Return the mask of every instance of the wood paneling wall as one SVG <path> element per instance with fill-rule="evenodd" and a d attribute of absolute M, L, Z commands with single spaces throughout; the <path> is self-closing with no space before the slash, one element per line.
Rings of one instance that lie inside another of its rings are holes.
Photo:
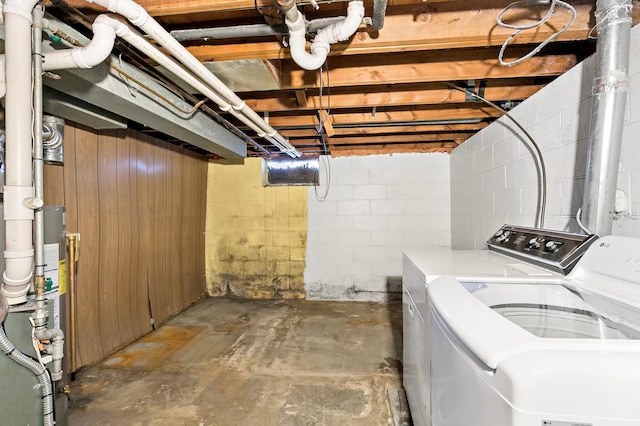
<path fill-rule="evenodd" d="M 204 237 L 206 204 L 207 158 L 134 131 L 124 130 L 98 132 L 66 125 L 64 142 L 65 166 L 45 166 L 45 204 L 66 205 L 67 231 L 81 233 L 77 274 L 77 368 L 97 362 L 141 336 L 202 297 L 205 292 L 204 265 Z"/>

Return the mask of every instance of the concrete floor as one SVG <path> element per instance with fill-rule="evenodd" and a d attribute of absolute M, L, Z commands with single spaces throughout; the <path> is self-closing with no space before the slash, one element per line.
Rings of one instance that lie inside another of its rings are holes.
<path fill-rule="evenodd" d="M 386 390 L 401 389 L 402 329 L 401 303 L 383 304 L 300 301 L 260 301 L 207 299 L 98 365 L 79 372 L 71 387 L 70 425 L 339 425 L 386 425 L 391 423 Z"/>

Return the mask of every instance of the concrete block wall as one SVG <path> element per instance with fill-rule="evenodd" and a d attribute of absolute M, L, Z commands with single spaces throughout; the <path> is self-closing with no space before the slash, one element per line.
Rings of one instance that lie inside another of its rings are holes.
<path fill-rule="evenodd" d="M 538 193 L 537 176 L 531 153 L 522 143 L 523 137 L 509 120 L 503 117 L 474 136 L 453 151 L 451 157 L 452 247 L 458 249 L 478 249 L 504 223 L 534 227 Z M 575 215 L 582 204 L 590 128 L 591 106 L 591 91 L 594 73 L 594 58 L 591 57 L 560 77 L 510 112 L 531 134 L 540 146 L 546 163 L 548 178 L 546 228 L 559 230 L 578 231 Z M 613 234 L 640 237 L 640 143 L 637 136 L 640 132 L 640 56 L 632 53 L 630 67 L 630 91 L 626 115 L 617 188 L 622 200 L 626 201 L 626 209 L 617 214 L 614 223 Z M 640 48 L 640 25 L 632 28 L 631 53 Z"/>
<path fill-rule="evenodd" d="M 330 159 L 331 175 L 329 194 L 324 203 L 316 200 L 316 188 L 310 188 L 308 197 L 309 227 L 306 258 L 305 283 L 307 298 L 320 299 L 383 301 L 393 297 L 401 291 L 400 278 L 402 274 L 401 251 L 408 247 L 450 247 L 450 214 L 449 155 L 438 153 L 413 154 L 380 155 L 357 157 L 340 157 Z M 325 187 L 319 187 L 318 192 L 322 193 Z"/>
<path fill-rule="evenodd" d="M 284 298 L 304 298 L 304 288 L 305 251 L 307 235 L 307 187 L 263 187 L 261 173 L 262 161 L 256 158 L 245 159 L 244 165 L 227 165 L 210 162 L 208 173 L 206 236 L 206 272 L 207 288 L 211 296 L 226 296 L 275 299 Z"/>

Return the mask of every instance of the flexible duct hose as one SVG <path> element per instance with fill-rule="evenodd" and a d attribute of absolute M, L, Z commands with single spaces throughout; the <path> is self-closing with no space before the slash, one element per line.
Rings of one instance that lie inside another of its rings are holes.
<path fill-rule="evenodd" d="M 44 426 L 54 426 L 55 422 L 53 412 L 54 403 L 53 399 L 52 386 L 46 368 L 36 361 L 20 352 L 9 340 L 6 334 L 3 324 L 0 324 L 0 349 L 11 359 L 18 364 L 28 369 L 36 375 L 40 383 L 42 392 L 43 406 Z"/>

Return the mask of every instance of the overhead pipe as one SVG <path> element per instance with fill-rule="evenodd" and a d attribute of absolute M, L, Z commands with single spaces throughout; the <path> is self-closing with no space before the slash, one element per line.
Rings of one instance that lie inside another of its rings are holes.
<path fill-rule="evenodd" d="M 78 68 L 86 69 L 94 67 L 107 59 L 111 52 L 115 42 L 116 34 L 112 26 L 108 25 L 103 22 L 106 17 L 102 16 L 98 16 L 95 20 L 92 26 L 93 38 L 87 46 L 61 50 L 44 54 L 43 70 L 47 71 Z M 44 22 L 45 28 L 51 28 L 50 22 L 46 20 Z"/>
<path fill-rule="evenodd" d="M 238 113 L 241 120 L 247 124 L 260 130 L 259 135 L 274 144 L 283 152 L 292 157 L 300 157 L 301 153 L 265 121 L 210 71 L 183 46 L 168 33 L 156 20 L 149 16 L 144 8 L 132 0 L 84 0 L 90 3 L 95 3 L 123 16 L 166 49 L 182 64 L 204 82 L 221 98 L 230 105 L 233 110 Z"/>
<path fill-rule="evenodd" d="M 372 26 L 374 29 L 379 31 L 383 28 L 387 5 L 387 0 L 374 0 L 373 9 L 372 22 Z"/>
<path fill-rule="evenodd" d="M 209 87 L 159 50 L 142 37 L 134 32 L 125 24 L 113 18 L 101 14 L 96 20 L 99 18 L 103 24 L 111 27 L 113 32 L 150 58 L 159 64 L 207 97 L 217 103 L 222 110 L 230 113 L 239 119 L 243 120 L 244 118 L 239 111 L 234 108 Z M 266 133 L 253 122 L 247 121 L 247 125 L 251 127 L 260 137 L 267 137 Z M 277 145 L 280 150 L 288 149 L 284 145 Z"/>
<path fill-rule="evenodd" d="M 325 62 L 330 50 L 330 45 L 347 40 L 356 32 L 364 17 L 364 5 L 362 0 L 352 0 L 349 4 L 346 18 L 340 22 L 332 24 L 319 30 L 312 44 L 310 54 L 306 49 L 306 28 L 303 16 L 298 10 L 294 0 L 278 0 L 278 4 L 285 13 L 285 20 L 289 30 L 289 42 L 291 55 L 296 64 L 307 70 L 315 70 L 321 67 Z"/>
<path fill-rule="evenodd" d="M 230 27 L 201 28 L 197 29 L 174 30 L 169 33 L 178 41 L 203 40 L 214 40 L 235 38 L 256 37 L 268 37 L 286 34 L 288 30 L 285 26 L 273 26 L 266 24 L 254 24 L 252 25 L 242 25 Z"/>
<path fill-rule="evenodd" d="M 629 65 L 631 16 L 632 0 L 598 0 L 596 4 L 596 26 L 597 30 L 596 69 L 592 92 L 592 109 L 589 147 L 582 212 L 582 222 L 589 231 L 600 236 L 610 235 L 612 230 L 615 202 L 615 196 L 619 166 L 626 101 L 629 82 L 628 71 Z"/>
<path fill-rule="evenodd" d="M 289 31 L 287 25 L 277 25 L 273 26 L 266 24 L 254 24 L 250 25 L 242 25 L 227 27 L 220 27 L 193 29 L 174 30 L 169 33 L 178 41 L 204 40 L 221 40 L 235 38 L 264 37 L 271 37 L 279 35 L 286 35 Z M 329 17 L 316 19 L 305 23 L 307 32 L 314 33 L 323 28 L 335 23 L 341 22 L 346 18 L 342 17 Z"/>

